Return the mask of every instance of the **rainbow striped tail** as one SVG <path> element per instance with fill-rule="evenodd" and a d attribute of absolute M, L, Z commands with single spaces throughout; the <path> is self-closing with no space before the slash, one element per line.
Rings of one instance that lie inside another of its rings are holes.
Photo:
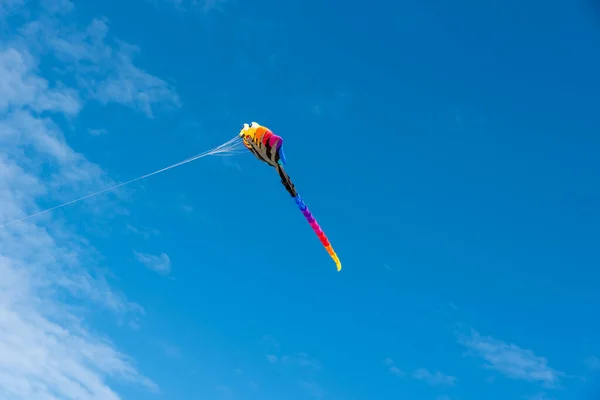
<path fill-rule="evenodd" d="M 335 263 L 338 271 L 341 271 L 341 263 L 337 255 L 333 249 L 329 241 L 303 200 L 297 192 L 294 185 L 281 164 L 277 164 L 276 168 L 283 184 L 288 192 L 292 197 L 299 208 L 325 248 Z"/>
<path fill-rule="evenodd" d="M 328 239 L 313 216 L 301 197 L 297 194 L 294 198 L 294 200 L 308 222 L 331 257 L 335 263 L 339 272 L 341 269 L 341 263 L 337 255 L 333 249 Z"/>

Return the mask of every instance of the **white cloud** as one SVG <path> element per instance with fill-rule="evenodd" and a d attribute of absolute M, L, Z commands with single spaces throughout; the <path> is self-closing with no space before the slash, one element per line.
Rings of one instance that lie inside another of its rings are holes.
<path fill-rule="evenodd" d="M 422 381 L 432 386 L 454 386 L 457 379 L 452 376 L 444 374 L 438 371 L 432 373 L 428 370 L 424 368 L 420 368 L 415 370 L 410 374 L 410 378 Z M 389 373 L 399 377 L 405 377 L 408 375 L 404 371 L 397 367 L 395 362 L 390 358 L 383 359 L 383 363 L 387 368 Z"/>
<path fill-rule="evenodd" d="M 95 97 L 105 104 L 112 102 L 119 103 L 140 109 L 149 117 L 153 117 L 153 106 L 159 104 L 175 106 L 180 106 L 179 97 L 173 92 L 169 84 L 158 78 L 135 66 L 132 61 L 134 53 L 138 52 L 137 48 L 122 43 L 121 50 L 117 57 L 120 64 L 116 69 L 113 75 L 97 85 L 90 88 Z"/>
<path fill-rule="evenodd" d="M 310 393 L 313 397 L 317 398 L 321 398 L 325 397 L 326 393 L 324 389 L 319 383 L 312 380 L 304 380 L 300 382 L 301 386 Z"/>
<path fill-rule="evenodd" d="M 303 367 L 314 370 L 319 370 L 323 368 L 319 360 L 316 359 L 303 352 L 294 355 L 281 357 L 281 362 L 289 364 Z"/>
<path fill-rule="evenodd" d="M 14 47 L 2 46 L 0 53 L 0 112 L 5 112 L 13 108 L 17 109 L 24 107 L 38 112 L 45 111 L 62 112 L 70 116 L 78 113 L 81 106 L 76 91 L 65 87 L 59 84 L 54 88 L 49 87 L 48 81 L 37 74 L 38 60 L 25 49 L 19 49 Z"/>
<path fill-rule="evenodd" d="M 194 210 L 193 206 L 187 205 L 188 204 L 183 204 L 182 203 L 181 208 L 184 212 L 189 214 L 194 212 Z"/>
<path fill-rule="evenodd" d="M 269 362 L 272 363 L 276 363 L 278 361 L 278 357 L 277 356 L 272 354 L 268 354 L 266 357 Z"/>
<path fill-rule="evenodd" d="M 41 3 L 45 10 L 51 14 L 67 14 L 74 9 L 74 3 L 70 0 L 41 0 Z"/>
<path fill-rule="evenodd" d="M 233 393 L 232 389 L 227 386 L 223 385 L 218 385 L 215 389 L 216 392 L 219 397 L 219 398 L 228 399 L 232 399 L 233 397 Z"/>
<path fill-rule="evenodd" d="M 413 372 L 411 376 L 415 379 L 420 380 L 432 386 L 454 386 L 456 382 L 456 377 L 444 374 L 438 371 L 432 373 L 428 370 L 424 368 L 419 368 Z"/>
<path fill-rule="evenodd" d="M 113 316 L 133 321 L 145 312 L 143 308 L 112 287 L 97 260 L 102 259 L 88 241 L 71 230 L 54 214 L 48 214 L 0 229 L 0 374 L 0 398 L 38 400 L 119 400 L 120 396 L 108 382 L 114 379 L 135 383 L 149 390 L 158 391 L 157 385 L 138 371 L 133 361 L 108 340 L 85 323 L 84 317 L 98 308 L 112 310 Z M 174 102 L 176 98 L 168 85 L 134 66 L 130 54 L 119 48 L 113 49 L 107 41 L 107 24 L 95 22 L 82 33 L 71 25 L 65 25 L 60 18 L 71 10 L 71 1 L 42 1 L 48 13 L 19 30 L 21 37 L 2 33 L 0 41 L 0 205 L 0 225 L 40 210 L 36 203 L 37 199 L 60 199 L 72 194 L 89 193 L 88 188 L 102 187 L 111 182 L 100 168 L 72 149 L 66 141 L 56 117 L 74 119 L 88 100 L 111 101 L 138 108 L 150 115 L 154 105 Z M 76 72 L 77 80 L 53 81 L 43 76 L 40 60 L 43 54 L 57 56 L 59 70 Z M 22 6 L 25 2 L 0 0 L 0 18 Z M 119 95 L 119 83 L 124 87 L 129 96 Z"/>
<path fill-rule="evenodd" d="M 55 57 L 64 63 L 63 74 L 75 76 L 77 82 L 87 96 L 104 104 L 116 103 L 140 110 L 149 117 L 153 117 L 156 107 L 175 108 L 180 106 L 180 99 L 170 84 L 134 64 L 134 56 L 140 51 L 137 47 L 109 36 L 109 27 L 106 20 L 95 19 L 82 31 L 73 25 L 59 24 L 57 17 L 47 17 L 30 23 L 22 30 L 23 38 L 37 45 L 42 51 Z"/>
<path fill-rule="evenodd" d="M 104 377 L 109 375 L 140 383 L 153 390 L 157 388 L 153 382 L 138 373 L 129 359 L 117 351 L 112 344 L 90 333 L 75 319 L 74 315 L 61 311 L 61 306 L 54 300 L 49 303 L 49 297 L 39 295 L 43 290 L 37 288 L 27 269 L 17 270 L 13 259 L 3 258 L 0 262 L 0 270 L 4 276 L 0 290 L 0 333 L 0 398 L 45 399 L 87 399 L 98 398 L 115 400 L 120 398 L 104 381 Z M 20 264 L 22 268 L 27 264 Z"/>
<path fill-rule="evenodd" d="M 596 370 L 600 370 L 600 360 L 598 357 L 594 356 L 590 356 L 585 360 L 585 364 L 589 367 L 588 368 L 595 371 Z"/>
<path fill-rule="evenodd" d="M 262 338 L 262 342 L 271 350 L 266 356 L 268 362 L 277 366 L 288 370 L 289 373 L 293 371 L 295 378 L 295 385 L 298 385 L 309 393 L 313 397 L 318 398 L 323 397 L 327 394 L 319 382 L 315 379 L 323 367 L 320 361 L 304 352 L 297 353 L 292 355 L 281 354 L 280 350 L 281 346 L 278 340 L 267 335 Z M 274 354 L 279 353 L 280 355 Z"/>
<path fill-rule="evenodd" d="M 206 13 L 212 11 L 218 10 L 222 10 L 222 5 L 226 3 L 229 0 L 145 0 L 152 3 L 157 7 L 162 4 L 166 4 L 172 7 L 176 10 L 180 12 L 193 11 L 198 10 L 202 11 Z"/>
<path fill-rule="evenodd" d="M 99 136 L 108 134 L 108 132 L 106 129 L 98 128 L 95 129 L 91 128 L 92 129 L 88 129 L 88 133 L 93 136 Z"/>
<path fill-rule="evenodd" d="M 279 350 L 281 346 L 278 340 L 269 335 L 264 335 L 261 341 L 269 347 L 273 349 Z"/>
<path fill-rule="evenodd" d="M 386 358 L 383 362 L 387 367 L 390 374 L 397 376 L 402 377 L 406 375 L 404 371 L 403 371 L 395 365 L 395 362 L 390 358 Z"/>
<path fill-rule="evenodd" d="M 203 6 L 203 10 L 206 12 L 214 10 L 222 10 L 221 6 L 227 2 L 227 0 L 202 0 L 204 1 L 200 2 Z"/>
<path fill-rule="evenodd" d="M 299 353 L 295 355 L 286 355 L 279 357 L 273 354 L 267 354 L 266 358 L 269 362 L 273 364 L 279 362 L 283 364 L 292 365 L 301 367 L 316 371 L 323 369 L 320 361 L 312 357 L 305 353 Z"/>
<path fill-rule="evenodd" d="M 181 358 L 182 354 L 180 350 L 177 346 L 167 343 L 166 342 L 163 346 L 166 355 L 171 358 Z"/>
<path fill-rule="evenodd" d="M 82 238 L 75 235 L 55 221 L 45 220 L 46 229 L 28 221 L 0 230 L 0 368 L 0 398 L 26 398 L 30 400 L 69 399 L 119 399 L 118 395 L 106 384 L 105 377 L 112 376 L 138 382 L 155 389 L 155 384 L 138 373 L 129 359 L 116 350 L 114 346 L 87 330 L 71 306 L 58 299 L 67 291 L 73 301 L 85 302 L 90 301 L 119 313 L 138 313 L 144 310 L 113 290 L 100 272 L 84 268 L 85 263 L 93 267 L 93 250 Z M 98 169 L 68 147 L 61 137 L 53 136 L 51 131 L 43 129 L 44 122 L 27 111 L 19 110 L 3 116 L 0 126 L 2 134 L 0 162 L 0 221 L 7 222 L 37 210 L 33 199 L 47 192 L 50 183 L 37 176 L 37 163 L 40 159 L 54 160 L 60 167 L 55 180 L 71 175 L 95 176 Z M 22 131 L 23 123 L 19 116 L 33 124 Z M 2 97 L 11 95 L 3 92 Z M 32 152 L 31 158 L 25 154 Z M 10 135 L 19 132 L 17 136 Z"/>
<path fill-rule="evenodd" d="M 148 268 L 163 275 L 168 275 L 171 270 L 171 263 L 170 259 L 167 254 L 163 253 L 156 255 L 134 251 L 134 254 L 137 260 Z"/>
<path fill-rule="evenodd" d="M 262 342 L 269 347 L 269 352 L 266 356 L 267 360 L 272 364 L 279 363 L 284 365 L 300 367 L 309 371 L 318 371 L 322 369 L 322 365 L 320 361 L 315 358 L 310 356 L 305 352 L 301 352 L 293 354 L 284 354 L 280 351 L 281 345 L 276 339 L 268 335 L 262 337 Z M 274 353 L 280 353 L 278 355 Z"/>
<path fill-rule="evenodd" d="M 0 0 L 0 18 L 1 18 L 5 16 L 11 12 L 17 9 L 21 6 L 23 5 L 25 0 Z"/>
<path fill-rule="evenodd" d="M 527 400 L 555 400 L 555 398 L 554 397 L 550 397 L 545 393 L 536 393 L 538 394 L 522 396 Z"/>
<path fill-rule="evenodd" d="M 566 375 L 550 367 L 546 358 L 535 355 L 531 350 L 521 348 L 515 344 L 511 343 L 507 343 L 490 337 L 483 337 L 477 331 L 472 331 L 470 335 L 460 337 L 458 342 L 469 349 L 469 354 L 483 358 L 487 363 L 485 367 L 499 372 L 510 378 L 532 382 L 537 382 L 545 386 L 554 387 L 558 385 L 561 377 Z"/>
<path fill-rule="evenodd" d="M 139 235 L 145 238 L 146 239 L 148 239 L 153 236 L 159 235 L 160 233 L 157 229 L 151 228 L 139 228 L 134 226 L 130 224 L 126 224 L 126 229 L 131 232 L 137 235 Z"/>

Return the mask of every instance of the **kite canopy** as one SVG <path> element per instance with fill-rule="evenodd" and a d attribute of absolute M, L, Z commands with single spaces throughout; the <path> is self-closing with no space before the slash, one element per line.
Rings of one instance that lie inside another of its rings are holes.
<path fill-rule="evenodd" d="M 276 168 L 282 183 L 295 202 L 302 213 L 335 263 L 338 271 L 341 271 L 341 263 L 337 255 L 333 249 L 329 241 L 303 200 L 297 192 L 294 185 L 289 177 L 283 167 L 286 163 L 285 157 L 283 151 L 283 139 L 272 132 L 267 128 L 253 121 L 250 125 L 244 124 L 239 134 L 243 139 L 244 146 L 248 149 L 260 160 Z"/>
<path fill-rule="evenodd" d="M 275 134 L 267 128 L 262 126 L 255 122 L 252 122 L 251 125 L 244 124 L 240 132 L 239 136 L 244 139 L 244 145 L 260 160 L 274 167 L 278 165 L 286 165 L 286 161 L 282 146 L 283 146 L 283 139 Z"/>

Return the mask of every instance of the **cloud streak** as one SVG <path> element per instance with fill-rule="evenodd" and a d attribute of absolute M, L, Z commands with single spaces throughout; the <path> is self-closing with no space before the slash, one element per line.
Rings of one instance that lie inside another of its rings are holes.
<path fill-rule="evenodd" d="M 386 358 L 383 362 L 387 367 L 389 373 L 396 376 L 403 377 L 407 374 L 406 373 L 396 366 L 394 361 L 390 358 Z"/>
<path fill-rule="evenodd" d="M 88 129 L 88 133 L 93 136 L 100 136 L 108 134 L 108 131 L 105 129 L 100 128 L 96 129 L 90 128 L 92 129 Z"/>
<path fill-rule="evenodd" d="M 157 7 L 163 4 L 169 5 L 179 12 L 186 12 L 198 10 L 202 11 L 205 13 L 218 10 L 222 10 L 222 6 L 229 0 L 145 0 L 152 3 Z"/>
<path fill-rule="evenodd" d="M 273 354 L 269 354 L 266 356 L 268 361 L 273 364 L 278 363 L 302 367 L 311 370 L 318 371 L 322 369 L 322 365 L 320 361 L 312 357 L 305 353 L 301 352 L 294 355 L 286 355 L 279 357 Z"/>
<path fill-rule="evenodd" d="M 444 374 L 439 371 L 432 373 L 427 368 L 418 368 L 409 374 L 397 367 L 395 362 L 391 358 L 387 358 L 382 362 L 387 368 L 390 374 L 400 377 L 409 377 L 416 380 L 422 381 L 431 386 L 455 386 L 457 379 L 456 377 Z"/>
<path fill-rule="evenodd" d="M 157 229 L 151 228 L 139 228 L 134 226 L 130 224 L 126 224 L 126 230 L 134 234 L 144 237 L 146 240 L 151 238 L 153 236 L 159 235 L 160 233 Z"/>
<path fill-rule="evenodd" d="M 424 382 L 431 386 L 454 386 L 456 383 L 456 377 L 444 374 L 438 371 L 432 373 L 428 370 L 424 368 L 419 368 L 412 373 L 411 376 L 413 378 Z"/>
<path fill-rule="evenodd" d="M 522 396 L 524 399 L 529 400 L 557 400 L 553 397 L 549 397 L 547 394 L 543 393 L 536 393 L 538 394 Z"/>
<path fill-rule="evenodd" d="M 74 120 L 88 101 L 110 102 L 141 110 L 145 115 L 152 116 L 158 105 L 178 105 L 178 99 L 168 84 L 133 65 L 132 49 L 108 42 L 108 24 L 96 19 L 83 31 L 62 19 L 74 7 L 70 1 L 42 2 L 44 12 L 39 18 L 11 31 L 19 34 L 2 34 L 0 41 L 0 205 L 0 225 L 40 210 L 36 200 L 61 199 L 112 183 L 103 170 L 72 149 L 66 141 L 57 119 Z M 132 321 L 144 314 L 144 309 L 111 286 L 103 267 L 96 261 L 102 258 L 89 242 L 70 228 L 55 213 L 45 215 L 0 229 L 0 369 L 0 398 L 15 398 L 33 400 L 83 400 L 90 399 L 119 400 L 120 396 L 108 383 L 109 379 L 138 384 L 146 390 L 157 391 L 158 385 L 138 371 L 133 360 L 117 349 L 113 343 L 84 322 L 84 316 L 99 310 L 110 310 L 115 318 Z M 64 81 L 48 79 L 39 61 L 46 56 L 54 57 L 57 71 L 68 72 L 60 76 Z M 25 2 L 2 0 L 0 4 L 0 19 L 12 12 L 19 12 Z"/>
<path fill-rule="evenodd" d="M 521 348 L 515 344 L 502 341 L 488 336 L 487 337 L 481 336 L 477 331 L 472 331 L 471 334 L 459 337 L 459 343 L 468 349 L 468 354 L 473 356 L 482 358 L 486 361 L 485 368 L 494 370 L 512 379 L 538 383 L 548 387 L 555 387 L 559 384 L 560 380 L 565 374 L 550 367 L 546 358 L 538 356 L 531 350 Z"/>
<path fill-rule="evenodd" d="M 294 373 L 294 386 L 296 391 L 300 387 L 312 397 L 317 398 L 321 398 L 326 396 L 326 391 L 316 378 L 323 369 L 322 363 L 317 359 L 304 352 L 292 354 L 281 354 L 281 346 L 278 340 L 270 336 L 264 336 L 261 341 L 271 350 L 266 356 L 267 361 L 274 366 L 281 368 Z"/>
<path fill-rule="evenodd" d="M 87 98 L 96 100 L 103 104 L 116 103 L 141 111 L 150 118 L 154 117 L 156 108 L 174 109 L 180 107 L 180 99 L 171 85 L 134 64 L 135 55 L 140 51 L 138 47 L 115 38 L 110 38 L 108 21 L 101 19 L 93 19 L 83 31 L 71 24 L 61 24 L 55 16 L 46 16 L 45 18 L 28 23 L 22 30 L 23 39 L 34 44 L 46 54 L 50 54 L 62 62 L 62 74 L 74 76 L 79 87 Z"/>
<path fill-rule="evenodd" d="M 163 253 L 155 255 L 133 251 L 137 260 L 149 269 L 154 271 L 162 275 L 168 275 L 171 271 L 171 261 L 167 254 Z"/>

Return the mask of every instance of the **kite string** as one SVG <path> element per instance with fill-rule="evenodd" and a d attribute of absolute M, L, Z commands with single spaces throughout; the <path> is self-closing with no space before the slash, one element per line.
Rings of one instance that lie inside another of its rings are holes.
<path fill-rule="evenodd" d="M 10 222 L 0 225 L 0 229 L 36 216 L 50 212 L 55 210 L 87 199 L 118 188 L 166 171 L 171 169 L 188 163 L 207 156 L 225 154 L 233 154 L 242 148 L 237 136 L 225 143 L 212 149 L 199 154 L 182 161 L 139 177 L 101 190 L 61 204 L 38 212 Z"/>

